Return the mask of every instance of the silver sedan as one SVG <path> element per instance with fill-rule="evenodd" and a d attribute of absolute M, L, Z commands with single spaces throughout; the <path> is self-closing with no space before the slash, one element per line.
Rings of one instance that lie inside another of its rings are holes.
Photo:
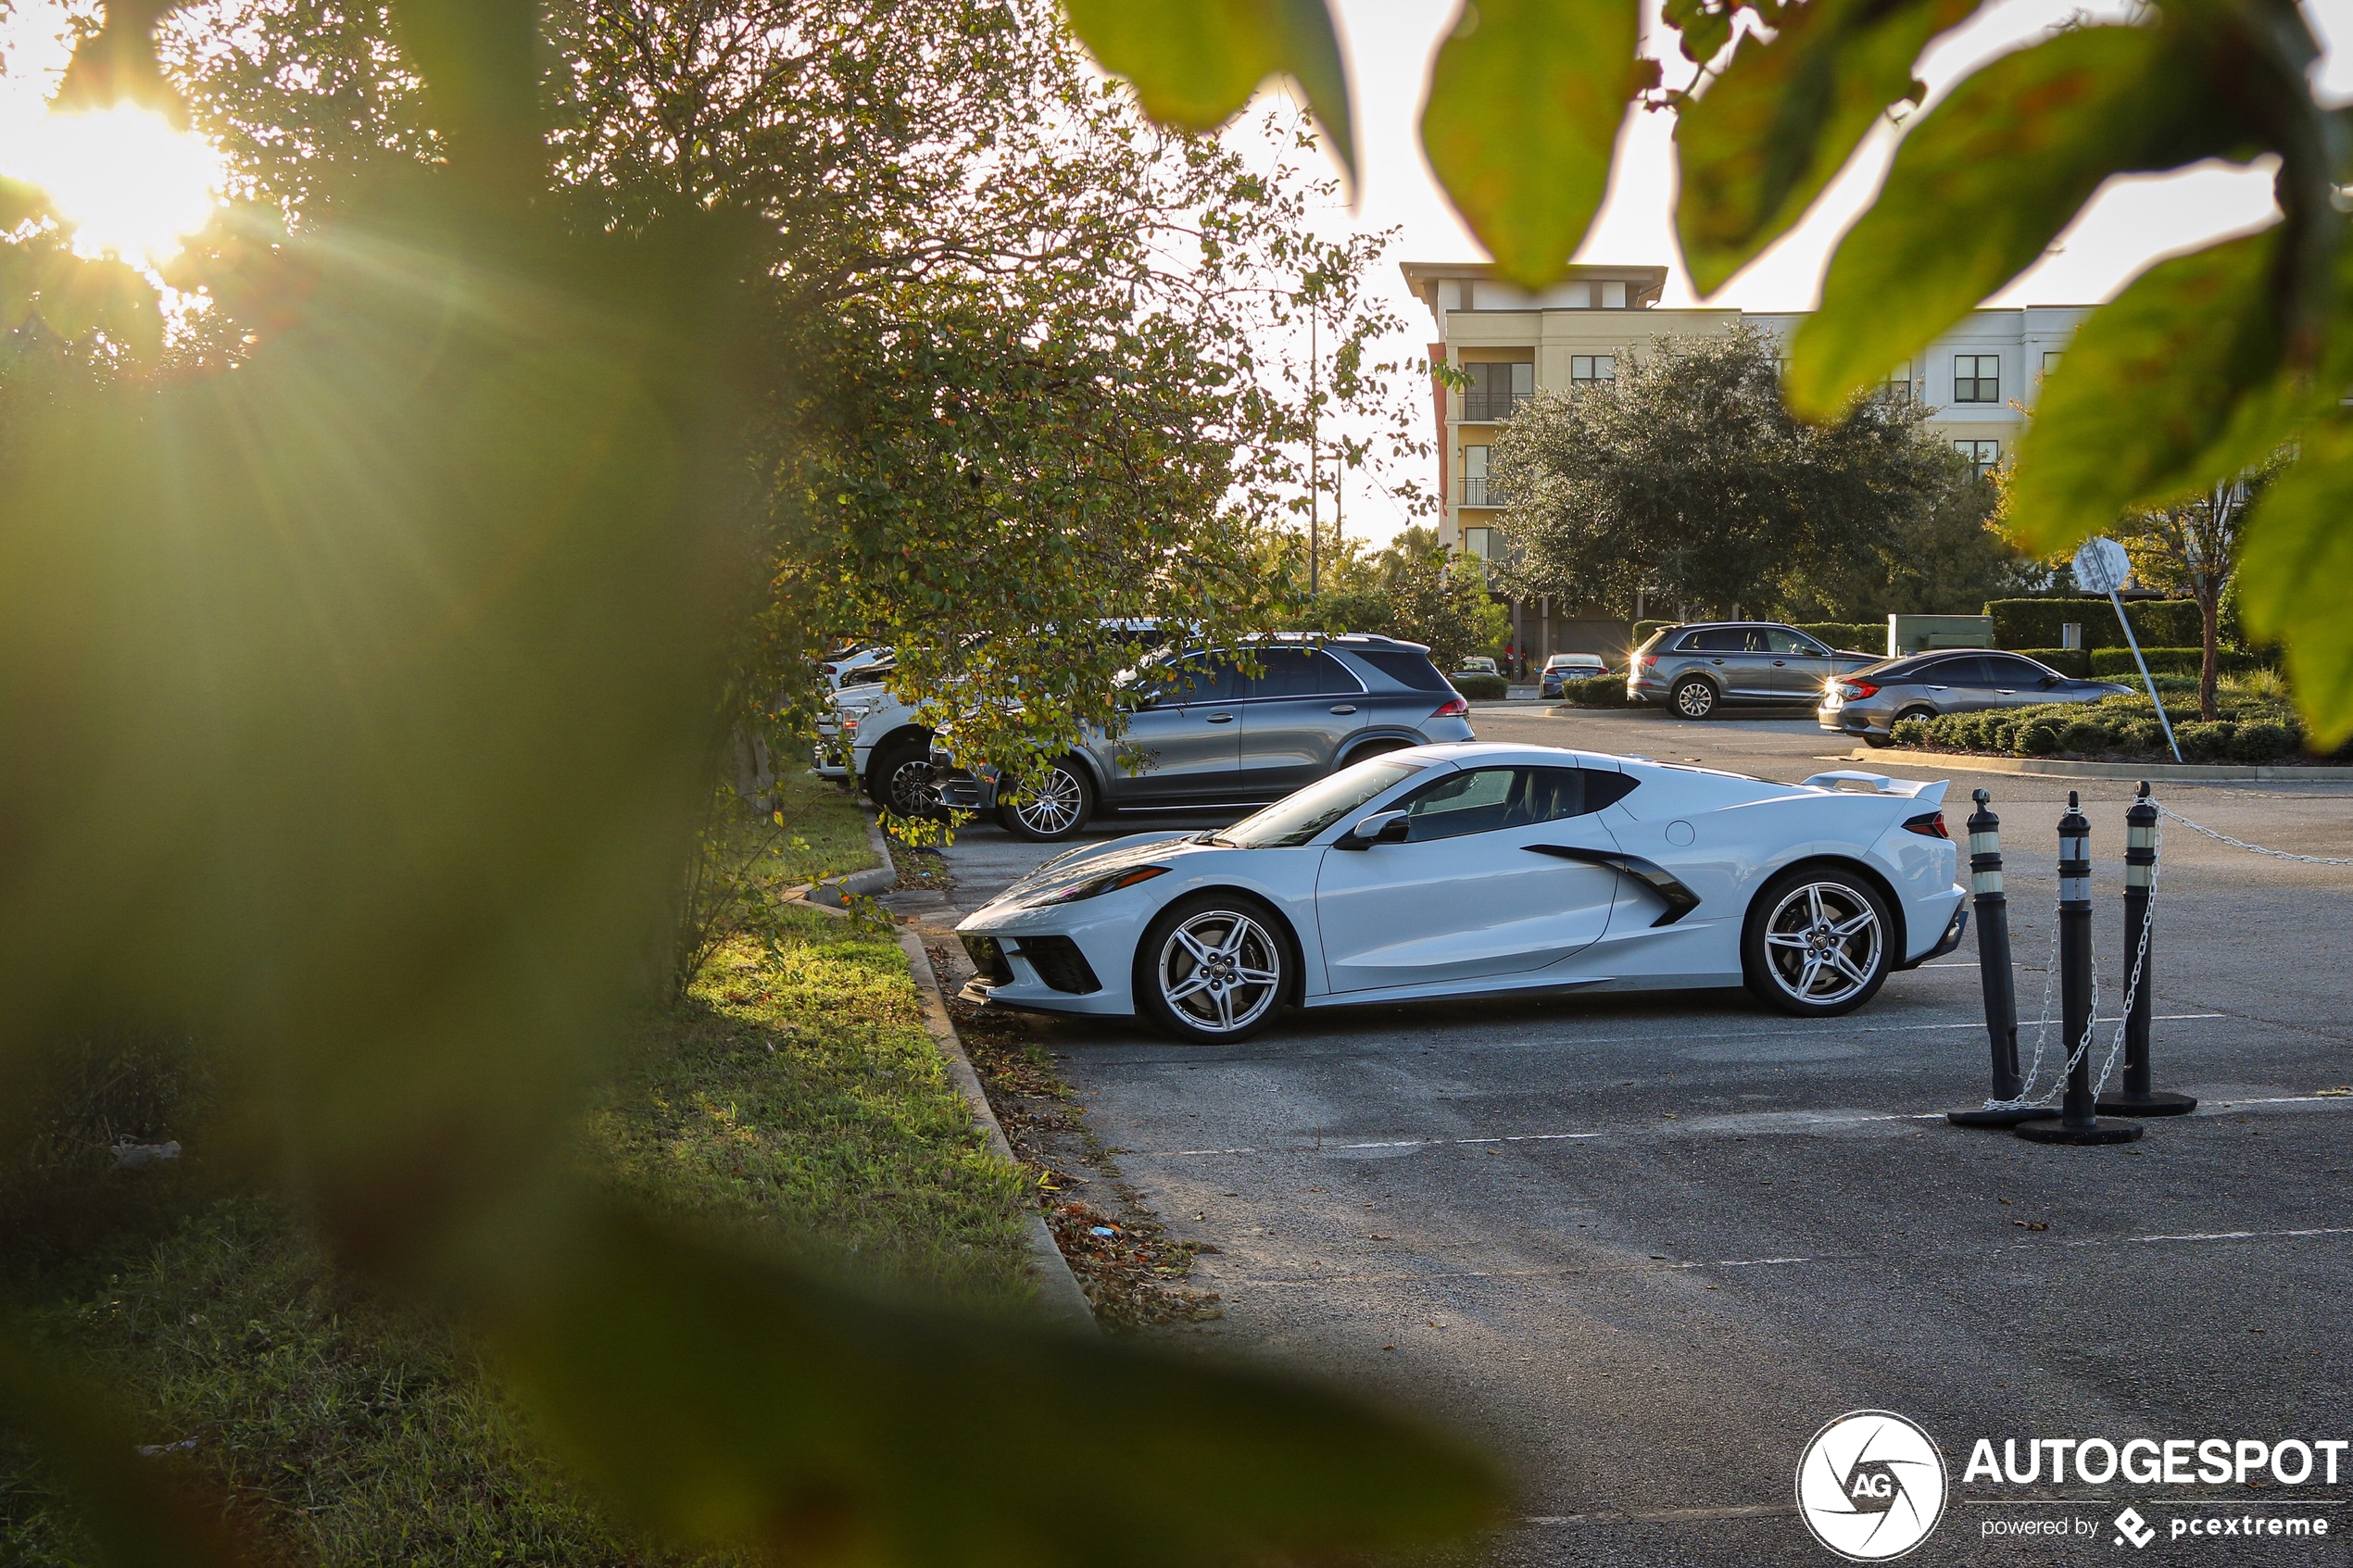
<path fill-rule="evenodd" d="M 1859 738 L 1871 746 L 1888 746 L 1893 725 L 1902 720 L 2000 708 L 2094 702 L 2132 690 L 2115 683 L 2070 678 L 2019 654 L 1991 650 L 1939 651 L 1897 659 L 1827 679 L 1816 717 L 1822 729 Z"/>

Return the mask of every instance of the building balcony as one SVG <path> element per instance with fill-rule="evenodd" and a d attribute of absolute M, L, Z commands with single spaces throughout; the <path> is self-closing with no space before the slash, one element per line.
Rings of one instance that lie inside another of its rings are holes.
<path fill-rule="evenodd" d="M 1458 420 L 1463 422 L 1494 422 L 1508 419 L 1521 406 L 1532 400 L 1532 392 L 1513 392 L 1508 390 L 1474 388 L 1461 394 Z"/>
<path fill-rule="evenodd" d="M 1485 477 L 1469 477 L 1456 481 L 1456 501 L 1459 506 L 1477 508 L 1502 508 L 1511 504 L 1511 497 L 1501 482 Z"/>

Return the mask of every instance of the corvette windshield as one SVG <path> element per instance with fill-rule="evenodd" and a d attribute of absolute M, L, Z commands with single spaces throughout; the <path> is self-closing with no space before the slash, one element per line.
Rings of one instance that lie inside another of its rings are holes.
<path fill-rule="evenodd" d="M 1427 766 L 1423 763 L 1373 759 L 1340 771 L 1254 814 L 1207 840 L 1215 844 L 1246 848 L 1301 847 L 1340 820 Z"/>

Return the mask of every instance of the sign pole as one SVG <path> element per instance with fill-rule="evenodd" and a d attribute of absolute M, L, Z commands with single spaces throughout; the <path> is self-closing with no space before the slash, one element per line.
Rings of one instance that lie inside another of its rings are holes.
<path fill-rule="evenodd" d="M 2071 568 L 2080 587 L 2093 593 L 2106 593 L 2111 601 L 2176 763 L 2183 761 L 2162 701 L 2156 690 L 2134 632 L 2121 604 L 2120 591 L 2130 571 L 2129 558 L 2123 547 L 2111 539 L 2096 536 L 2086 540 L 2075 557 Z"/>

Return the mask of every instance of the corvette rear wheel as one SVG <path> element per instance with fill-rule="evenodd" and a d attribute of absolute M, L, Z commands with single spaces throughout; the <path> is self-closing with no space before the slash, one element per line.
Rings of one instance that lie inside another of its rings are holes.
<path fill-rule="evenodd" d="M 1882 985 L 1894 961 L 1894 925 L 1882 897 L 1862 876 L 1832 866 L 1798 867 L 1769 883 L 1752 903 L 1743 935 L 1743 959 L 1748 989 L 1768 1005 L 1797 1016 L 1833 1016 L 1849 1012 L 1868 1002 Z"/>
<path fill-rule="evenodd" d="M 1702 677 L 1692 677 L 1678 684 L 1672 690 L 1672 706 L 1679 716 L 1690 720 L 1703 720 L 1711 716 L 1718 704 L 1718 694 L 1711 682 Z"/>
<path fill-rule="evenodd" d="M 1029 783 L 1029 789 L 999 806 L 1000 824 L 1020 839 L 1050 843 L 1075 835 L 1093 814 L 1095 800 L 1093 785 L 1082 767 L 1066 759 L 1051 765 Z"/>
<path fill-rule="evenodd" d="M 1222 1043 L 1248 1038 L 1272 1020 L 1291 985 L 1290 950 L 1274 914 L 1257 900 L 1238 895 L 1211 892 L 1181 899 L 1162 912 L 1147 932 L 1137 955 L 1136 993 L 1142 1010 L 1163 1029 L 1184 1039 Z"/>

